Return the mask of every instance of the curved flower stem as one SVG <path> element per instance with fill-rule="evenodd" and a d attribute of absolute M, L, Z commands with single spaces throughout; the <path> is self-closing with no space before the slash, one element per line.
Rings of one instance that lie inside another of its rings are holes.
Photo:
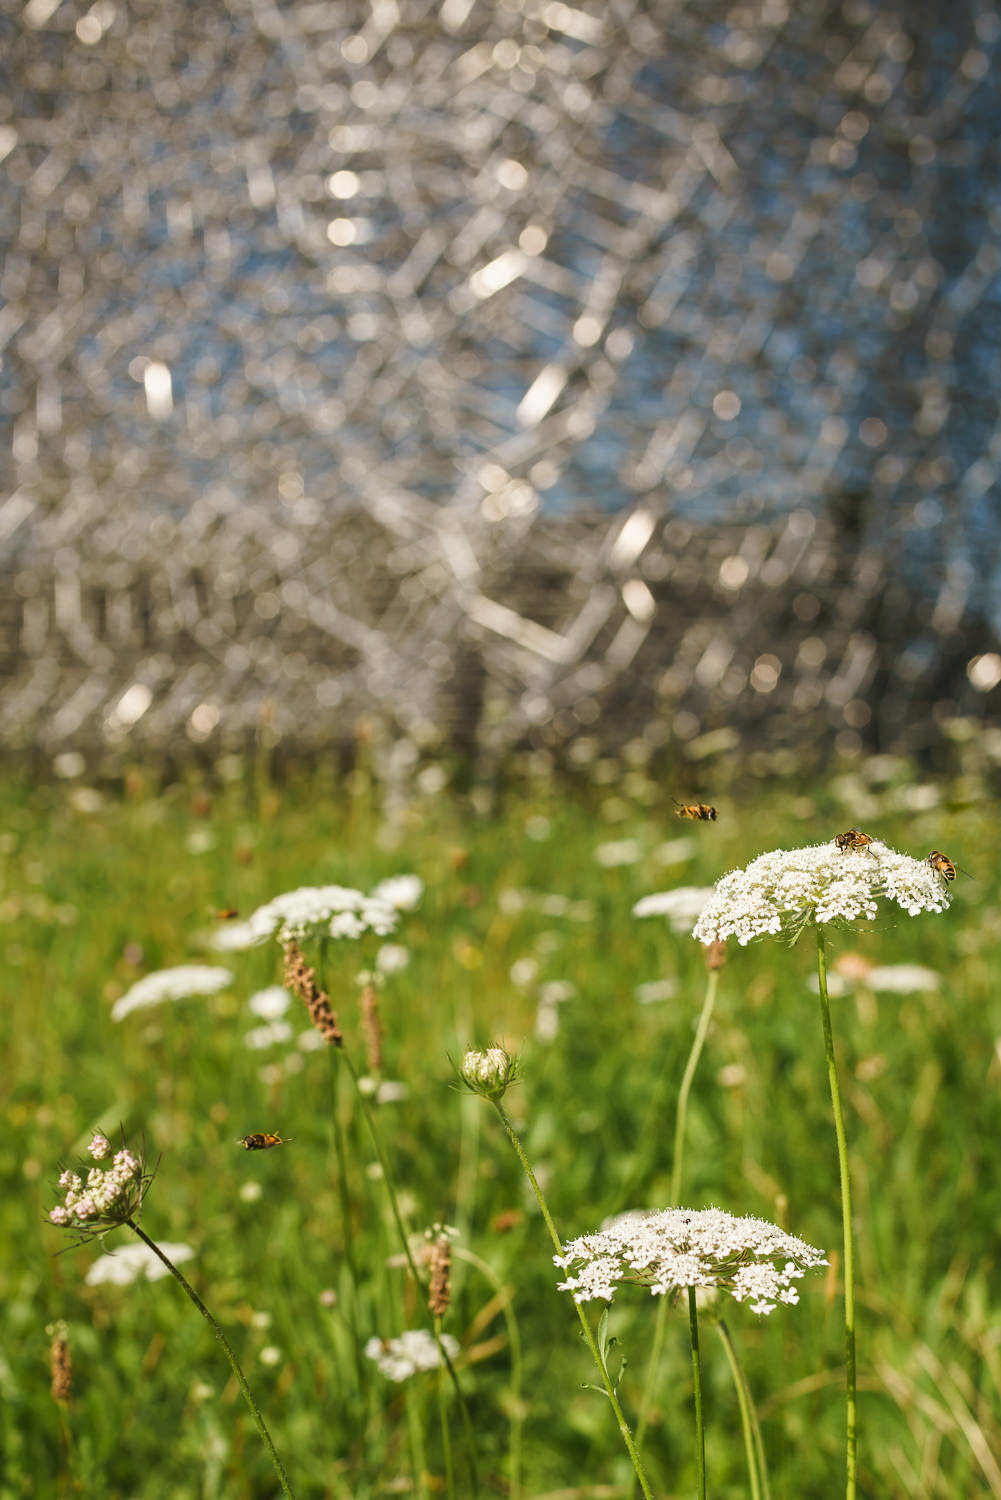
<path fill-rule="evenodd" d="M 760 1427 L 746 1378 L 728 1329 L 724 1321 L 719 1319 L 715 1326 L 723 1344 L 736 1390 L 741 1419 L 750 1487 L 751 1500 L 770 1500 L 770 1494 L 764 1450 Z"/>
<path fill-rule="evenodd" d="M 683 1165 L 688 1100 L 697 1065 L 709 1030 L 718 988 L 719 969 L 710 969 L 707 973 L 706 990 L 692 1046 L 679 1087 L 674 1134 L 674 1151 L 670 1189 L 670 1207 L 679 1206 Z M 636 1434 L 637 1447 L 642 1447 L 653 1401 L 653 1393 L 660 1364 L 667 1324 L 668 1298 L 660 1297 L 658 1301 L 653 1340 L 639 1406 Z"/>
<path fill-rule="evenodd" d="M 409 1236 L 401 1214 L 394 1181 L 369 1102 L 359 1086 L 359 1076 L 346 1048 L 342 1046 L 338 1052 L 350 1074 L 382 1172 L 382 1180 L 388 1196 L 394 1220 L 410 1271 L 418 1288 L 426 1292 L 425 1284 L 419 1273 L 410 1247 Z M 455 1368 L 440 1338 L 436 1325 L 434 1331 L 439 1354 L 447 1370 L 459 1402 L 467 1443 L 471 1487 L 474 1497 L 479 1493 L 474 1438 L 471 1421 Z"/>
<path fill-rule="evenodd" d="M 620 1433 L 627 1449 L 643 1494 L 646 1500 L 654 1500 L 633 1436 L 623 1413 L 593 1332 L 580 1304 L 575 1299 L 574 1304 L 585 1339 L 600 1373 L 604 1387 L 617 1421 Z M 541 1189 L 519 1138 L 499 1099 L 492 1099 L 504 1129 L 529 1179 L 557 1254 L 562 1256 L 563 1246 Z"/>
<path fill-rule="evenodd" d="M 696 1294 L 695 1286 L 688 1286 L 688 1301 L 692 1356 L 696 1430 L 696 1451 L 699 1488 L 699 1500 L 706 1500 L 706 1470 L 700 1351 Z"/>
<path fill-rule="evenodd" d="M 250 1408 L 255 1422 L 267 1448 L 285 1495 L 291 1500 L 295 1500 L 288 1478 L 279 1458 L 266 1425 L 233 1350 L 221 1328 L 184 1276 L 133 1219 L 129 1218 L 124 1221 L 157 1257 L 181 1286 L 185 1293 L 209 1324 L 222 1347 L 237 1379 L 244 1397 Z"/>
<path fill-rule="evenodd" d="M 494 1288 L 505 1320 L 510 1348 L 511 1370 L 510 1462 L 508 1484 L 508 1500 L 521 1500 L 521 1448 L 524 1419 L 522 1397 L 522 1350 L 517 1321 L 512 1306 L 512 1289 L 502 1284 L 492 1267 L 477 1254 L 458 1246 L 452 1246 L 453 1258 L 464 1261 L 478 1269 Z"/>
<path fill-rule="evenodd" d="M 365 1385 L 361 1343 L 358 1325 L 358 1301 L 360 1284 L 354 1250 L 348 1176 L 348 1157 L 339 1107 L 339 1062 L 336 1048 L 328 1046 L 331 1092 L 331 1121 L 337 1169 L 337 1188 L 344 1239 L 343 1244 L 351 1291 L 346 1313 L 351 1336 L 359 1391 L 363 1390 Z"/>
<path fill-rule="evenodd" d="M 844 1247 L 844 1291 L 846 1370 L 846 1500 L 856 1500 L 856 1473 L 857 1421 L 854 1268 L 851 1196 L 846 1137 L 834 1049 L 827 984 L 826 954 L 822 924 L 816 922 L 819 988 L 829 1083 L 835 1124 L 839 1161 Z"/>

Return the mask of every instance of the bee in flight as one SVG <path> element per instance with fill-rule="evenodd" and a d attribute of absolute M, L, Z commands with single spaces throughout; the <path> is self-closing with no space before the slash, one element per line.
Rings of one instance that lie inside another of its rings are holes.
<path fill-rule="evenodd" d="M 834 843 L 843 854 L 850 849 L 859 850 L 867 849 L 873 842 L 873 837 L 855 828 L 853 828 L 835 837 Z"/>
<path fill-rule="evenodd" d="M 968 872 L 959 867 L 941 851 L 932 850 L 927 858 L 927 862 L 933 871 L 948 881 L 954 881 L 958 870 L 968 876 Z"/>
<path fill-rule="evenodd" d="M 239 1139 L 237 1143 L 241 1144 L 246 1150 L 263 1150 L 289 1143 L 293 1138 L 281 1138 L 278 1134 L 270 1133 L 256 1132 Z"/>
<path fill-rule="evenodd" d="M 704 804 L 685 805 L 672 798 L 675 803 L 676 815 L 680 818 L 705 821 L 715 821 L 717 817 L 717 808 Z"/>
<path fill-rule="evenodd" d="M 238 909 L 233 907 L 225 907 L 212 912 L 216 921 L 229 921 L 238 917 L 239 913 Z"/>

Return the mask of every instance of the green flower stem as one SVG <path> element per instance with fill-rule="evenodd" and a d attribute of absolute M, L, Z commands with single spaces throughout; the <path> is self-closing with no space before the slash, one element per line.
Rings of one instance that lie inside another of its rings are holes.
<path fill-rule="evenodd" d="M 511 1369 L 510 1461 L 508 1487 L 508 1500 L 521 1500 L 521 1459 L 522 1433 L 524 1422 L 522 1395 L 522 1352 L 517 1320 L 513 1312 L 511 1288 L 503 1285 L 490 1265 L 476 1254 L 457 1246 L 452 1246 L 452 1258 L 464 1261 L 478 1269 L 495 1289 L 506 1324 L 510 1349 Z"/>
<path fill-rule="evenodd" d="M 708 1032 L 715 1003 L 719 976 L 719 969 L 708 970 L 706 990 L 694 1040 L 679 1089 L 674 1140 L 674 1154 L 670 1187 L 670 1207 L 679 1207 L 683 1162 L 688 1099 L 695 1072 Z"/>
<path fill-rule="evenodd" d="M 633 1436 L 623 1413 L 614 1387 L 590 1325 L 579 1303 L 574 1303 L 584 1336 L 598 1369 L 642 1491 L 647 1500 L 654 1500 Z M 506 1133 L 530 1182 L 557 1254 L 563 1255 L 563 1246 L 550 1213 L 547 1203 L 519 1138 L 499 1099 L 492 1099 Z"/>
<path fill-rule="evenodd" d="M 699 1500 L 706 1500 L 706 1475 L 705 1444 L 698 1318 L 695 1287 L 688 1286 L 688 1301 L 692 1356 L 696 1430 L 696 1450 L 699 1491 Z"/>
<path fill-rule="evenodd" d="M 759 1423 L 744 1371 L 725 1322 L 720 1318 L 715 1325 L 723 1345 L 730 1368 L 737 1396 L 741 1419 L 750 1486 L 751 1500 L 771 1500 L 763 1443 Z"/>
<path fill-rule="evenodd" d="M 413 1486 L 419 1500 L 430 1500 L 429 1480 L 424 1443 L 423 1403 L 414 1388 L 408 1386 L 405 1397 L 408 1431 L 411 1453 L 411 1463 L 413 1471 Z"/>
<path fill-rule="evenodd" d="M 176 1280 L 194 1305 L 209 1324 L 222 1347 L 237 1379 L 244 1397 L 250 1408 L 255 1422 L 267 1448 L 285 1495 L 291 1500 L 295 1500 L 294 1493 L 277 1453 L 266 1425 L 234 1352 L 221 1328 L 182 1273 L 173 1264 L 152 1239 L 148 1237 L 133 1219 L 129 1218 L 124 1221 L 157 1257 Z"/>
<path fill-rule="evenodd" d="M 344 1250 L 351 1287 L 351 1293 L 347 1309 L 347 1322 L 351 1333 L 358 1386 L 359 1390 L 364 1389 L 365 1381 L 362 1359 L 362 1348 L 358 1325 L 358 1298 L 360 1285 L 355 1257 L 353 1236 L 351 1230 L 351 1215 L 348 1176 L 348 1157 L 339 1107 L 339 1085 L 340 1079 L 336 1047 L 327 1047 L 330 1059 L 331 1101 L 331 1119 L 337 1170 L 337 1187 L 344 1238 Z"/>
<path fill-rule="evenodd" d="M 400 1210 L 394 1181 L 369 1102 L 359 1087 L 359 1076 L 346 1048 L 342 1046 L 338 1051 L 351 1076 L 363 1115 L 383 1174 L 382 1178 L 389 1200 L 394 1220 L 410 1271 L 418 1288 L 425 1292 L 425 1284 L 417 1269 L 410 1245 L 409 1236 Z M 435 1326 L 434 1331 L 439 1354 L 448 1372 L 458 1399 L 467 1441 L 471 1486 L 474 1497 L 479 1494 L 475 1450 L 475 1442 L 471 1421 L 454 1366 L 441 1340 Z"/>
<path fill-rule="evenodd" d="M 856 1490 L 857 1410 L 854 1278 L 854 1261 L 851 1196 L 846 1135 L 836 1064 L 827 985 L 826 952 L 822 925 L 816 922 L 819 988 L 829 1083 L 834 1117 L 839 1160 L 844 1249 L 844 1292 L 846 1371 L 846 1500 L 855 1500 Z"/>
<path fill-rule="evenodd" d="M 437 1382 L 440 1421 L 441 1425 L 443 1454 L 444 1459 L 446 1492 L 450 1500 L 455 1500 L 454 1476 L 450 1434 L 444 1384 L 440 1377 Z M 440 1351 L 443 1349 L 441 1334 L 441 1320 L 439 1316 L 434 1317 L 434 1335 Z"/>
<path fill-rule="evenodd" d="M 692 1046 L 679 1089 L 675 1123 L 674 1146 L 669 1207 L 679 1207 L 684 1151 L 688 1100 L 697 1065 L 709 1030 L 718 988 L 719 969 L 710 969 L 707 974 L 706 990 Z M 653 1340 L 638 1412 L 636 1436 L 637 1447 L 642 1448 L 650 1415 L 666 1332 L 669 1299 L 661 1297 L 658 1301 Z"/>

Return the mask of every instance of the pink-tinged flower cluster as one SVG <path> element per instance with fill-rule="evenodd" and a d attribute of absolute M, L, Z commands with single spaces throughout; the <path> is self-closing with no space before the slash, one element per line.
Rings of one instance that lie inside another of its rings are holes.
<path fill-rule="evenodd" d="M 736 1217 L 718 1209 L 696 1210 L 677 1208 L 659 1212 L 623 1214 L 601 1231 L 570 1241 L 553 1262 L 570 1273 L 558 1289 L 570 1291 L 578 1303 L 597 1298 L 611 1301 L 620 1282 L 644 1286 L 654 1295 L 672 1295 L 687 1287 L 712 1288 L 749 1303 L 753 1312 L 767 1315 L 780 1303 L 795 1304 L 799 1295 L 794 1283 L 808 1271 L 828 1264 L 824 1253 L 767 1222 L 753 1217 Z"/>
<path fill-rule="evenodd" d="M 49 1211 L 49 1221 L 59 1227 L 99 1233 L 124 1223 L 138 1213 L 151 1178 L 142 1157 L 126 1147 L 113 1154 L 110 1142 L 98 1132 L 91 1141 L 89 1152 L 95 1162 L 108 1164 L 94 1166 L 87 1170 L 86 1178 L 70 1170 L 62 1171 L 57 1184 L 63 1191 L 63 1201 Z"/>

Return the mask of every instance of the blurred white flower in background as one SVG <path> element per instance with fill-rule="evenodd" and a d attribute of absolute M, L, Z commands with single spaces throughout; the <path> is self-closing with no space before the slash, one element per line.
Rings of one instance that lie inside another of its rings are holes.
<path fill-rule="evenodd" d="M 604 868 L 614 868 L 635 864 L 640 860 L 642 853 L 639 842 L 635 839 L 630 838 L 605 843 L 597 846 L 594 852 L 595 861 Z"/>
<path fill-rule="evenodd" d="M 641 897 L 632 908 L 632 915 L 641 918 L 656 916 L 665 917 L 673 932 L 688 933 L 692 924 L 699 916 L 713 892 L 713 887 L 683 886 Z"/>
<path fill-rule="evenodd" d="M 113 1004 L 110 1018 L 117 1022 L 135 1010 L 157 1006 L 166 1001 L 175 1001 L 201 995 L 211 995 L 225 988 L 232 982 L 233 974 L 227 969 L 202 965 L 183 965 L 147 974 Z"/>
<path fill-rule="evenodd" d="M 397 910 L 408 911 L 415 909 L 421 900 L 424 889 L 424 881 L 413 872 L 387 878 L 377 884 L 371 893 L 372 899 L 383 902 Z"/>
<path fill-rule="evenodd" d="M 382 944 L 377 952 L 375 959 L 375 968 L 379 974 L 388 975 L 402 971 L 410 964 L 410 952 L 404 945 L 393 943 Z"/>
<path fill-rule="evenodd" d="M 87 1271 L 85 1279 L 88 1285 L 94 1286 L 103 1284 L 128 1285 L 139 1280 L 155 1281 L 169 1275 L 169 1270 L 144 1243 L 122 1247 L 94 1262 Z M 160 1247 L 169 1260 L 177 1265 L 193 1259 L 195 1250 L 184 1244 L 175 1244 L 164 1242 Z"/>
<path fill-rule="evenodd" d="M 291 997 L 286 989 L 279 985 L 271 985 L 253 994 L 248 1001 L 248 1009 L 259 1018 L 266 1021 L 277 1021 L 285 1015 L 291 1004 Z"/>
<path fill-rule="evenodd" d="M 406 1331 L 397 1337 L 385 1340 L 373 1336 L 365 1346 L 365 1355 L 375 1362 L 381 1373 L 393 1382 L 402 1382 L 417 1372 L 436 1369 L 442 1361 L 434 1336 L 426 1329 Z M 459 1352 L 459 1345 L 453 1337 L 447 1334 L 441 1334 L 441 1343 L 449 1359 L 454 1360 Z"/>

